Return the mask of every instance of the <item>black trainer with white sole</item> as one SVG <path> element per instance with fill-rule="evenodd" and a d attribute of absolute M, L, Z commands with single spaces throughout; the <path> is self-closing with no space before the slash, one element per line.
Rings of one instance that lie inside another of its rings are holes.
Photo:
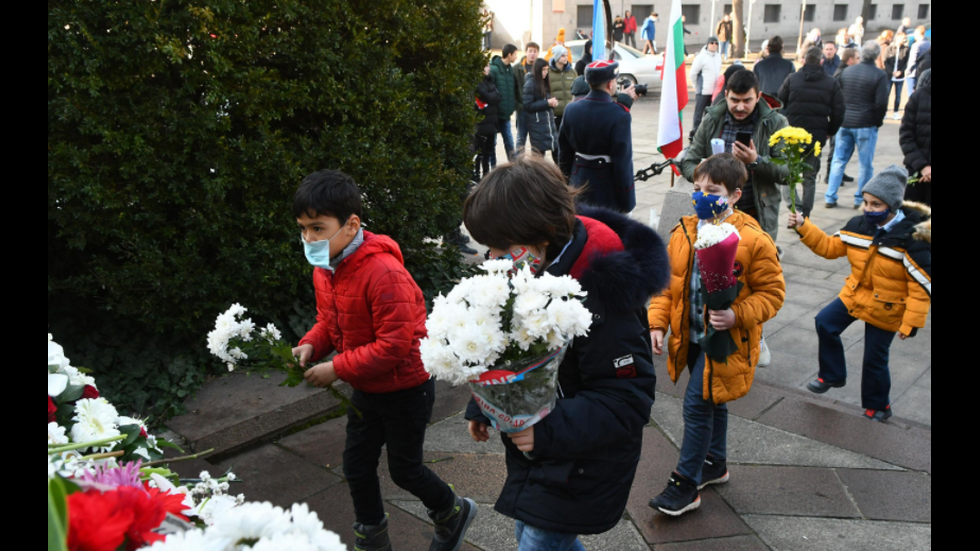
<path fill-rule="evenodd" d="M 727 483 L 730 479 L 730 473 L 727 466 L 727 462 L 723 460 L 719 460 L 709 455 L 706 459 L 702 471 L 702 482 L 698 489 L 702 489 L 710 485 L 721 484 Z"/>
<path fill-rule="evenodd" d="M 649 506 L 668 515 L 677 517 L 699 508 L 701 504 L 701 499 L 697 486 L 693 482 L 677 473 L 673 473 L 667 487 L 663 493 L 650 501 Z"/>

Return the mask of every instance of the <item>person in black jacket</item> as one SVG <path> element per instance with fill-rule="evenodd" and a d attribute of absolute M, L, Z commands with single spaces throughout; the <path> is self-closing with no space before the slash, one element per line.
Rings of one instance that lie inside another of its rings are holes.
<path fill-rule="evenodd" d="M 781 37 L 777 36 L 769 40 L 768 46 L 769 54 L 766 58 L 756 63 L 753 70 L 760 82 L 760 92 L 775 97 L 786 78 L 795 72 L 796 68 L 792 61 L 783 58 L 783 47 L 784 43 Z"/>
<path fill-rule="evenodd" d="M 899 113 L 901 98 L 910 51 L 905 33 L 899 33 L 895 35 L 893 42 L 888 47 L 885 54 L 884 65 L 884 70 L 889 77 L 889 96 L 893 88 L 895 91 L 893 113 L 893 119 L 897 120 L 900 118 Z"/>
<path fill-rule="evenodd" d="M 529 137 L 529 142 L 533 152 L 543 156 L 546 151 L 556 151 L 558 147 L 558 131 L 555 125 L 554 114 L 553 110 L 559 103 L 557 98 L 551 97 L 549 74 L 550 69 L 549 62 L 540 57 L 534 64 L 533 73 L 526 76 L 523 91 L 523 100 Z M 556 50 L 565 51 L 562 46 L 554 46 Z"/>
<path fill-rule="evenodd" d="M 485 78 L 477 87 L 476 96 L 476 107 L 482 118 L 476 128 L 474 147 L 477 154 L 474 170 L 474 180 L 478 181 L 489 173 L 496 164 L 494 153 L 494 141 L 497 129 L 498 106 L 501 102 L 502 98 L 496 87 L 494 78 L 490 74 L 490 69 L 488 65 L 484 70 Z"/>
<path fill-rule="evenodd" d="M 825 144 L 829 136 L 837 133 L 844 119 L 845 109 L 843 93 L 839 84 L 834 78 L 826 74 L 821 65 L 823 54 L 819 48 L 813 47 L 806 54 L 804 58 L 805 64 L 800 70 L 787 78 L 778 92 L 778 98 L 784 105 L 783 113 L 787 118 L 791 126 L 803 128 L 812 135 L 815 143 Z M 805 171 L 803 186 L 803 199 L 797 198 L 797 206 L 808 218 L 814 206 L 816 190 L 816 177 L 820 167 L 820 156 L 811 155 L 806 159 L 811 168 Z M 789 191 L 787 187 L 784 191 L 784 196 L 789 202 Z"/>
<path fill-rule="evenodd" d="M 880 45 L 874 40 L 867 42 L 861 50 L 860 62 L 841 73 L 840 84 L 844 94 L 846 109 L 843 125 L 836 138 L 836 147 L 831 169 L 829 186 L 825 198 L 827 208 L 835 208 L 845 168 L 856 148 L 859 154 L 860 168 L 857 189 L 854 196 L 854 209 L 860 209 L 863 203 L 863 188 L 873 176 L 873 163 L 879 128 L 883 125 L 888 103 L 888 76 L 875 65 L 881 51 Z"/>
<path fill-rule="evenodd" d="M 588 40 L 584 46 L 582 58 L 576 62 L 575 68 L 577 75 L 584 76 L 586 67 L 593 61 L 593 44 L 592 40 Z"/>
<path fill-rule="evenodd" d="M 646 308 L 651 296 L 659 294 L 668 284 L 670 266 L 664 243 L 654 230 L 612 211 L 581 206 L 576 210 L 573 192 L 555 166 L 533 156 L 499 167 L 477 187 L 464 206 L 464 221 L 476 240 L 488 246 L 493 257 L 502 258 L 523 247 L 542 260 L 542 269 L 553 275 L 574 277 L 588 294 L 585 305 L 594 316 L 588 337 L 576 337 L 559 368 L 559 395 L 554 411 L 528 430 L 501 436 L 506 448 L 507 479 L 494 509 L 517 522 L 518 541 L 535 540 L 546 545 L 532 549 L 582 549 L 576 536 L 603 533 L 615 527 L 622 519 L 640 458 L 643 435 L 654 402 L 656 380 Z M 472 438 L 479 442 L 489 441 L 489 421 L 472 401 L 466 413 Z"/>
<path fill-rule="evenodd" d="M 921 72 L 917 88 L 908 101 L 900 130 L 900 145 L 905 156 L 904 163 L 910 174 L 920 174 L 919 182 L 908 186 L 906 192 L 906 200 L 924 203 L 931 206 L 931 186 L 931 68 Z"/>

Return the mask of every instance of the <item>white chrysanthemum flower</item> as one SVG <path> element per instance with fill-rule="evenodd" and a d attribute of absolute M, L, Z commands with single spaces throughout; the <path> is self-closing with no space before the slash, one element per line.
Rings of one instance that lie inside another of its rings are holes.
<path fill-rule="evenodd" d="M 71 366 L 67 366 L 63 369 L 63 373 L 68 376 L 70 385 L 75 386 L 91 386 L 97 389 L 94 377 L 82 373 L 76 368 Z"/>
<path fill-rule="evenodd" d="M 565 276 L 557 277 L 546 274 L 541 280 L 548 286 L 548 290 L 551 295 L 555 297 L 578 297 L 583 298 L 588 294 L 583 291 L 579 282 L 570 276 Z"/>
<path fill-rule="evenodd" d="M 537 311 L 543 310 L 548 304 L 549 299 L 547 295 L 531 292 L 526 292 L 516 296 L 514 304 L 514 313 L 519 316 L 524 317 L 528 316 Z"/>
<path fill-rule="evenodd" d="M 491 354 L 491 348 L 483 332 L 477 326 L 466 325 L 458 329 L 454 329 L 450 336 L 450 349 L 462 362 L 472 364 L 477 364 L 485 360 Z"/>
<path fill-rule="evenodd" d="M 48 396 L 52 397 L 56 397 L 63 393 L 66 390 L 69 383 L 69 378 L 67 375 L 61 374 L 48 373 Z"/>
<path fill-rule="evenodd" d="M 519 346 L 520 349 L 527 352 L 537 339 L 528 332 L 527 328 L 521 324 L 517 324 L 515 330 L 510 335 L 510 339 Z"/>
<path fill-rule="evenodd" d="M 536 338 L 546 338 L 552 329 L 552 325 L 550 317 L 546 310 L 535 310 L 520 318 L 521 327 L 525 328 L 530 335 Z"/>
<path fill-rule="evenodd" d="M 236 347 L 227 351 L 233 360 L 238 361 L 248 359 L 248 355 L 242 351 L 240 347 Z"/>
<path fill-rule="evenodd" d="M 588 312 L 580 302 L 573 300 L 568 301 L 556 300 L 549 305 L 547 310 L 551 320 L 558 332 L 570 340 L 576 336 L 583 336 L 587 334 L 591 323 L 591 316 L 588 316 Z M 583 315 L 583 310 L 586 315 Z"/>
<path fill-rule="evenodd" d="M 718 244 L 722 242 L 733 234 L 740 236 L 738 231 L 732 224 L 724 223 L 719 225 L 707 224 L 698 230 L 698 238 L 694 245 L 695 249 L 702 250 Z"/>
<path fill-rule="evenodd" d="M 246 342 L 251 342 L 252 338 L 252 334 L 256 326 L 254 322 L 250 319 L 247 319 L 239 323 L 238 330 L 238 336 L 242 338 Z"/>
<path fill-rule="evenodd" d="M 466 304 L 474 287 L 474 278 L 465 278 L 450 291 L 446 298 L 447 302 L 451 304 Z"/>
<path fill-rule="evenodd" d="M 513 261 L 504 259 L 493 259 L 485 261 L 480 267 L 480 268 L 491 274 L 502 274 L 506 275 L 509 271 L 513 269 Z"/>
<path fill-rule="evenodd" d="M 525 266 L 515 275 L 511 279 L 511 283 L 518 294 L 529 292 L 536 288 L 538 281 L 534 274 L 531 270 L 529 266 Z"/>
<path fill-rule="evenodd" d="M 117 410 L 109 402 L 102 398 L 96 399 L 82 399 L 77 402 L 74 417 L 75 424 L 71 430 L 71 437 L 73 442 L 82 443 L 108 438 L 121 435 L 117 424 L 119 417 Z M 108 450 L 112 445 L 101 447 Z"/>
<path fill-rule="evenodd" d="M 273 343 L 282 339 L 282 335 L 279 329 L 278 329 L 274 324 L 270 323 L 260 331 L 260 336 L 268 341 L 268 342 Z"/>
<path fill-rule="evenodd" d="M 445 339 L 452 328 L 460 326 L 466 322 L 467 308 L 463 305 L 455 303 L 450 303 L 447 299 L 440 297 L 442 300 L 437 299 L 432 312 L 428 317 L 426 322 L 426 326 L 429 337 L 433 339 Z"/>
<path fill-rule="evenodd" d="M 220 515 L 216 515 L 214 524 L 208 532 L 213 538 L 232 544 L 245 540 L 259 540 L 265 538 L 270 538 L 278 534 L 287 534 L 291 527 L 290 516 L 284 510 L 269 503 L 247 503 L 241 506 L 233 508 Z"/>
<path fill-rule="evenodd" d="M 315 512 L 310 511 L 308 505 L 304 503 L 300 504 L 293 504 L 290 512 L 292 517 L 292 524 L 291 533 L 306 536 L 312 541 L 316 541 L 316 539 L 324 529 L 324 525 Z"/>
<path fill-rule="evenodd" d="M 57 423 L 53 422 L 48 424 L 48 445 L 64 445 L 69 443 L 69 439 L 66 435 L 66 428 L 59 426 Z"/>
<path fill-rule="evenodd" d="M 225 314 L 234 319 L 244 314 L 249 310 L 238 303 L 234 303 Z"/>
<path fill-rule="evenodd" d="M 304 535 L 294 534 L 278 534 L 270 538 L 261 540 L 251 546 L 250 551 L 319 551 L 318 546 L 312 543 L 308 537 Z"/>
<path fill-rule="evenodd" d="M 64 356 L 64 348 L 53 341 L 53 336 L 48 333 L 48 366 L 49 370 L 53 369 L 57 372 L 59 372 L 70 365 L 70 361 Z"/>
<path fill-rule="evenodd" d="M 214 540 L 206 532 L 199 530 L 191 530 L 189 531 L 175 534 L 167 536 L 165 541 L 155 543 L 146 549 L 146 551 L 228 551 L 233 548 L 221 541 Z"/>
<path fill-rule="evenodd" d="M 460 367 L 459 361 L 449 348 L 442 343 L 428 338 L 420 340 L 420 354 L 423 365 L 427 372 L 439 379 L 448 382 L 456 384 L 454 372 Z"/>

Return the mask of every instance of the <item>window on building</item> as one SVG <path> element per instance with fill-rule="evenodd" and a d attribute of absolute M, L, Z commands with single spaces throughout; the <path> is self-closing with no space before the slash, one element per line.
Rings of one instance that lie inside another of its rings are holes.
<path fill-rule="evenodd" d="M 815 21 L 816 4 L 807 4 L 804 13 L 804 22 L 811 22 Z"/>
<path fill-rule="evenodd" d="M 876 19 L 878 14 L 878 5 L 873 3 L 870 7 L 869 13 L 868 20 L 871 21 Z"/>
<path fill-rule="evenodd" d="M 779 4 L 766 4 L 764 10 L 764 23 L 776 23 L 780 21 L 781 14 L 781 10 L 782 6 Z"/>
<path fill-rule="evenodd" d="M 920 4 L 918 7 L 918 20 L 925 20 L 929 18 L 930 4 Z"/>
<path fill-rule="evenodd" d="M 593 19 L 594 11 L 592 5 L 577 5 L 577 27 L 584 29 L 591 29 L 593 24 Z"/>
<path fill-rule="evenodd" d="M 649 17 L 650 14 L 654 12 L 655 6 L 652 4 L 633 4 L 631 7 L 631 14 L 636 18 L 638 25 L 642 25 L 642 21 Z"/>
<path fill-rule="evenodd" d="M 700 4 L 682 4 L 682 14 L 686 19 L 686 25 L 700 25 L 701 8 Z"/>
<path fill-rule="evenodd" d="M 900 20 L 904 18 L 904 8 L 905 8 L 904 4 L 893 4 L 892 8 L 892 12 L 891 19 L 894 20 Z"/>
<path fill-rule="evenodd" d="M 834 14 L 833 21 L 846 21 L 848 12 L 848 4 L 834 4 Z"/>

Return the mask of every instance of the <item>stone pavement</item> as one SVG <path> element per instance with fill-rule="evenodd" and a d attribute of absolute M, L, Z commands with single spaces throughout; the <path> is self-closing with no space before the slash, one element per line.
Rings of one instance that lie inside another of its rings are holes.
<path fill-rule="evenodd" d="M 657 359 L 658 392 L 649 427 L 645 429 L 643 455 L 624 520 L 611 533 L 581 539 L 588 551 L 811 551 L 931 550 L 931 323 L 916 339 L 895 343 L 892 355 L 893 399 L 896 418 L 884 425 L 861 419 L 859 372 L 863 347 L 861 323 L 844 334 L 852 376 L 849 386 L 818 397 L 802 389 L 817 373 L 817 343 L 812 317 L 838 294 L 848 268 L 845 261 L 826 262 L 809 252 L 788 229 L 779 235 L 788 289 L 787 306 L 765 328 L 774 357 L 771 367 L 758 370 L 755 386 L 747 397 L 731 404 L 729 448 L 732 482 L 703 491 L 703 508 L 677 520 L 652 511 L 646 503 L 663 489 L 676 462 L 683 430 L 682 401 L 687 375 L 674 386 L 667 376 L 663 359 Z M 189 414 L 167 423 L 195 452 L 214 446 L 222 453 L 215 458 L 172 465 L 184 477 L 194 477 L 205 468 L 217 473 L 230 469 L 245 480 L 232 491 L 280 505 L 304 501 L 351 547 L 352 506 L 342 470 L 346 418 L 334 418 L 337 400 L 308 390 L 278 390 L 278 378 L 263 379 L 235 375 L 210 383 L 188 403 Z M 461 414 L 469 398 L 467 391 L 439 383 L 435 411 L 425 446 L 428 467 L 480 504 L 480 513 L 463 550 L 516 551 L 512 522 L 492 510 L 506 473 L 502 444 L 496 438 L 483 445 L 471 441 Z M 391 483 L 382 457 L 382 485 L 396 551 L 427 551 L 433 530 L 420 502 Z M 633 108 L 635 162 L 637 170 L 661 159 L 656 150 L 658 100 L 646 97 Z M 638 185 L 636 219 L 657 225 L 651 209 L 660 215 L 671 191 L 669 174 Z M 880 133 L 875 171 L 902 159 L 898 144 L 898 123 L 888 120 Z M 820 185 L 813 221 L 832 232 L 857 213 L 849 209 L 824 210 L 820 204 L 826 185 Z M 685 183 L 678 179 L 674 193 L 686 192 Z M 847 172 L 857 175 L 856 158 Z M 684 120 L 693 119 L 690 106 Z"/>

